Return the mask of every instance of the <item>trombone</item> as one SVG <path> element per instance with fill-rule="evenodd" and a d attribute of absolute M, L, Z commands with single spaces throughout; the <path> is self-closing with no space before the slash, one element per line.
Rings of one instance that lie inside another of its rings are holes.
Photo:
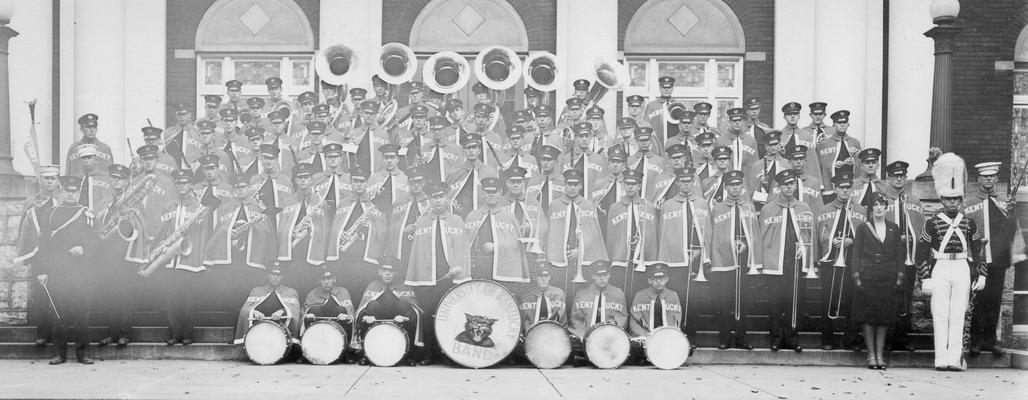
<path fill-rule="evenodd" d="M 797 327 L 798 323 L 799 292 L 800 274 L 801 269 L 805 269 L 804 279 L 817 279 L 816 273 L 810 263 L 810 256 L 812 249 L 812 244 L 810 241 L 813 237 L 813 213 L 809 211 L 799 213 L 797 220 L 799 227 L 799 235 L 796 245 L 798 252 L 796 257 L 800 259 L 800 264 L 794 268 L 793 286 L 792 291 L 791 327 L 794 331 Z"/>
<path fill-rule="evenodd" d="M 845 240 L 850 234 L 850 224 L 848 216 L 849 212 L 849 202 L 841 209 L 839 215 L 841 227 L 838 231 L 833 232 L 832 239 L 829 243 L 829 247 L 837 236 L 840 240 L 840 246 L 833 264 L 831 284 L 829 294 L 827 317 L 833 320 L 839 318 L 841 311 L 843 296 L 843 288 L 845 276 L 845 270 L 846 266 L 845 262 L 846 252 Z M 830 255 L 831 249 L 826 256 L 826 258 Z"/>

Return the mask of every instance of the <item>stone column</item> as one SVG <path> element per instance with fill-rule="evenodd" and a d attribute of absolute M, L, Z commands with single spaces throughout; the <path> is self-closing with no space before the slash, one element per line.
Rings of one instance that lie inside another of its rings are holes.
<path fill-rule="evenodd" d="M 18 35 L 18 32 L 11 28 L 5 23 L 0 23 L 0 184 L 22 179 L 21 174 L 14 170 L 12 161 L 11 122 L 9 68 L 8 60 L 9 52 L 9 40 Z"/>
<path fill-rule="evenodd" d="M 932 42 L 921 34 L 931 26 L 931 20 L 926 12 L 932 0 L 910 0 L 908 1 L 891 1 L 889 11 L 888 119 L 887 156 L 885 163 L 901 160 L 910 163 L 909 172 L 911 177 L 925 170 L 927 166 L 926 158 L 929 146 L 929 128 L 931 121 L 931 105 L 925 99 L 931 92 L 933 67 L 931 54 Z"/>
<path fill-rule="evenodd" d="M 560 76 L 562 85 L 557 88 L 556 114 L 560 112 L 571 91 L 571 83 L 578 78 L 595 80 L 594 65 L 598 57 L 617 59 L 617 30 L 618 6 L 616 0 L 568 0 L 557 2 L 557 52 L 562 63 L 558 67 L 562 72 Z M 606 111 L 605 118 L 608 127 L 613 127 L 616 116 L 616 93 L 609 92 L 598 105 Z"/>
<path fill-rule="evenodd" d="M 814 97 L 815 37 L 815 29 L 816 25 L 814 0 L 781 0 L 775 2 L 775 49 L 774 103 L 769 107 L 776 120 L 773 125 L 782 126 L 780 109 L 783 104 L 794 101 L 804 104 L 800 126 L 806 125 L 809 112 L 806 108 L 809 103 L 820 100 Z"/>
<path fill-rule="evenodd" d="M 866 135 L 872 129 L 877 132 L 877 127 L 869 127 L 865 121 L 868 115 L 866 106 L 868 77 L 867 62 L 868 51 L 867 2 L 872 0 L 817 0 L 815 8 L 815 53 L 813 82 L 815 99 L 828 103 L 828 114 L 844 108 L 851 111 L 849 134 L 866 144 Z"/>
<path fill-rule="evenodd" d="M 352 73 L 354 77 L 349 87 L 360 87 L 367 90 L 370 97 L 374 95 L 371 85 L 371 76 L 375 73 L 377 66 L 379 49 L 382 44 L 382 0 L 364 0 L 343 2 L 332 0 L 320 0 L 320 18 L 319 47 L 323 49 L 336 44 L 345 44 L 353 49 L 358 59 Z"/>
<path fill-rule="evenodd" d="M 98 139 L 110 145 L 115 162 L 125 163 L 126 111 L 126 0 L 91 0 L 75 2 L 74 29 L 74 115 L 72 120 L 61 121 L 72 125 L 75 132 L 73 140 L 77 140 L 81 135 L 76 122 L 78 117 L 86 113 L 94 113 L 99 116 Z M 60 159 L 64 162 L 69 143 L 62 143 Z"/>
<path fill-rule="evenodd" d="M 957 27 L 953 21 L 941 21 L 933 28 L 923 34 L 933 40 L 935 45 L 935 55 L 930 138 L 931 146 L 941 148 L 943 152 L 948 152 L 953 150 L 951 146 L 952 96 L 952 69 L 953 39 L 963 28 Z"/>

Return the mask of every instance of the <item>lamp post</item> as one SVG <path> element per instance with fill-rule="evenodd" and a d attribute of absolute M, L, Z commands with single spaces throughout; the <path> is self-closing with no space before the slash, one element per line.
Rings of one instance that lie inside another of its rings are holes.
<path fill-rule="evenodd" d="M 14 170 L 12 162 L 11 141 L 10 87 L 8 57 L 8 49 L 9 39 L 18 35 L 17 31 L 11 29 L 8 25 L 13 15 L 13 5 L 11 0 L 0 0 L 0 184 L 21 179 L 21 175 Z"/>

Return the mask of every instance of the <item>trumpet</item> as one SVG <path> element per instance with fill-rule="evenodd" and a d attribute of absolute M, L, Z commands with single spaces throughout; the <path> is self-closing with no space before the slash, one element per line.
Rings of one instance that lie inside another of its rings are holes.
<path fill-rule="evenodd" d="M 702 258 L 703 252 L 703 247 L 700 245 L 690 245 L 690 258 L 689 263 L 692 264 L 694 256 L 700 258 L 700 262 L 698 263 L 697 274 L 693 280 L 697 282 L 708 282 L 708 280 L 705 276 L 705 271 L 704 271 Z"/>

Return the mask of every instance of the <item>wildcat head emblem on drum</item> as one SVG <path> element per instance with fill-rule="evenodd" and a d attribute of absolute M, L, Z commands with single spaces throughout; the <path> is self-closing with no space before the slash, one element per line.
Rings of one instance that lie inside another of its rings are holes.
<path fill-rule="evenodd" d="M 476 346 L 491 348 L 495 346 L 493 341 L 488 337 L 492 332 L 492 326 L 498 320 L 482 316 L 469 314 L 465 313 L 466 318 L 465 329 L 455 337 L 456 341 Z"/>

